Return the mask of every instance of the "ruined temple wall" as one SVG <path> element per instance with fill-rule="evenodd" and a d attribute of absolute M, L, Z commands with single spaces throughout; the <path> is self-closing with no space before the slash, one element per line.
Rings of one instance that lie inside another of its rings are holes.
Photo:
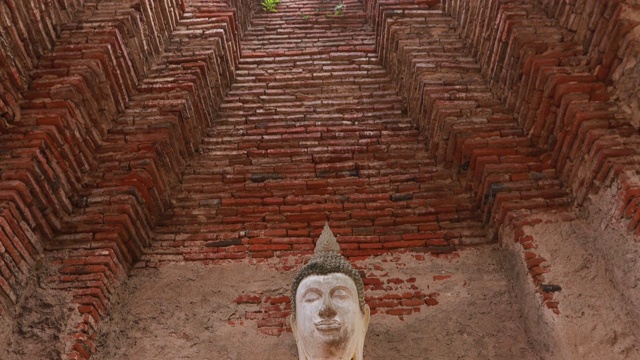
<path fill-rule="evenodd" d="M 614 188 L 616 195 L 609 198 L 607 207 L 615 208 L 618 215 L 628 223 L 627 234 L 637 236 L 638 201 L 637 158 L 639 141 L 635 122 L 626 109 L 639 99 L 636 91 L 627 91 L 624 96 L 621 83 L 615 79 L 621 72 L 637 72 L 636 57 L 633 49 L 637 40 L 634 34 L 638 30 L 637 6 L 620 1 L 579 1 L 571 3 L 557 2 L 555 7 L 547 3 L 520 4 L 508 1 L 467 2 L 463 1 L 447 1 L 444 9 L 457 19 L 462 37 L 473 45 L 473 54 L 481 65 L 483 74 L 490 83 L 493 92 L 515 111 L 519 123 L 536 146 L 548 152 L 548 159 L 579 204 L 587 204 L 604 189 Z"/>
<path fill-rule="evenodd" d="M 458 20 L 461 34 L 470 44 L 494 93 L 508 106 L 514 109 L 519 123 L 529 138 L 539 147 L 549 151 L 550 161 L 580 203 L 590 192 L 599 188 L 608 177 L 615 177 L 632 168 L 632 159 L 637 153 L 637 135 L 632 114 L 625 110 L 639 99 L 634 91 L 621 93 L 612 79 L 622 72 L 634 72 L 635 59 L 633 33 L 640 23 L 633 17 L 634 9 L 619 1 L 605 2 L 576 2 L 571 14 L 580 13 L 582 17 L 570 16 L 551 14 L 553 8 L 536 3 L 526 4 L 491 1 L 481 2 L 447 1 L 445 10 Z M 587 27 L 577 19 L 591 18 Z M 621 103 L 619 98 L 628 98 Z M 570 12 L 565 9 L 562 14 Z"/>
<path fill-rule="evenodd" d="M 544 0 L 540 2 L 549 15 L 557 19 L 560 25 L 573 33 L 574 41 L 580 43 L 591 58 L 591 68 L 604 80 L 615 87 L 616 93 L 630 112 L 636 126 L 640 123 L 637 112 L 639 99 L 636 90 L 638 82 L 638 72 L 637 59 L 640 54 L 640 29 L 637 24 L 640 20 L 640 3 L 634 0 L 618 1 L 554 1 Z"/>
<path fill-rule="evenodd" d="M 457 19 L 462 37 L 472 44 L 472 53 L 482 66 L 482 74 L 490 83 L 492 90 L 506 105 L 515 110 L 519 123 L 537 146 L 548 151 L 549 159 L 581 206 L 578 212 L 538 214 L 517 211 L 511 214 L 500 231 L 500 238 L 521 260 L 514 265 L 522 273 L 528 273 L 537 289 L 536 297 L 550 308 L 557 309 L 560 316 L 550 318 L 548 313 L 531 308 L 527 316 L 534 339 L 544 344 L 549 341 L 543 334 L 556 334 L 556 347 L 569 358 L 596 358 L 604 356 L 637 356 L 634 346 L 638 316 L 634 297 L 637 246 L 632 237 L 638 236 L 637 117 L 631 109 L 637 106 L 639 96 L 631 83 L 637 83 L 637 34 L 638 28 L 637 5 L 618 1 L 540 2 L 526 5 L 513 2 L 481 2 L 447 1 L 444 8 Z M 594 311 L 589 304 L 608 297 L 608 303 Z M 562 285 L 563 291 L 555 292 L 549 285 Z M 590 286 L 580 287 L 584 279 L 589 279 Z M 582 342 L 582 338 L 594 339 L 589 344 Z M 607 338 L 610 333 L 619 334 L 615 339 Z"/>
<path fill-rule="evenodd" d="M 540 344 L 545 344 L 570 357 L 581 357 L 580 344 L 571 343 L 573 326 L 589 326 L 585 323 L 557 324 L 576 302 L 548 285 L 567 272 L 562 260 L 550 249 L 555 243 L 546 241 L 551 234 L 574 224 L 601 224 L 597 234 L 602 239 L 613 237 L 619 240 L 600 263 L 615 273 L 626 273 L 618 255 L 635 246 L 632 237 L 638 235 L 638 189 L 637 170 L 638 138 L 635 120 L 628 110 L 638 98 L 636 90 L 625 92 L 632 102 L 624 101 L 618 76 L 636 71 L 633 40 L 637 25 L 631 4 L 619 2 L 555 2 L 557 8 L 541 2 L 503 1 L 456 1 L 422 5 L 412 1 L 365 1 L 377 33 L 377 50 L 385 65 L 398 80 L 398 89 L 408 102 L 408 112 L 420 127 L 431 150 L 441 164 L 457 169 L 476 193 L 478 206 L 496 227 L 496 236 L 512 250 L 514 265 L 522 276 L 521 291 L 532 295 L 524 308 L 531 332 Z M 628 293 L 633 293 L 629 281 L 616 281 L 614 300 L 621 310 L 609 306 L 604 313 L 614 317 L 627 313 Z M 604 219 L 576 212 L 574 204 L 585 206 L 594 203 L 616 213 Z M 636 335 L 627 323 L 620 331 L 624 339 L 613 346 L 622 348 L 621 353 L 632 351 L 624 343 Z M 626 225 L 614 231 L 606 226 L 620 221 Z M 568 276 L 566 283 L 582 281 Z M 542 231 L 530 231 L 537 226 L 544 227 Z M 574 237 L 572 247 L 581 245 Z M 575 251 L 595 252 L 578 247 Z M 613 329 L 615 325 L 607 324 L 604 328 Z"/>
<path fill-rule="evenodd" d="M 121 2 L 90 2 L 73 6 L 77 17 L 60 17 L 53 35 L 23 39 L 31 48 L 38 49 L 28 61 L 13 49 L 4 49 L 3 57 L 13 59 L 19 68 L 4 68 L 18 70 L 24 82 L 14 88 L 22 99 L 19 105 L 20 118 L 14 120 L 2 135 L 2 146 L 4 151 L 2 187 L 5 191 L 2 222 L 7 252 L 5 262 L 7 268 L 3 274 L 6 281 L 5 298 L 15 303 L 19 289 L 35 260 L 62 225 L 60 220 L 73 212 L 73 202 L 87 182 L 86 175 L 96 168 L 96 149 L 101 143 L 115 116 L 124 109 L 124 101 L 134 93 L 134 87 L 150 66 L 150 60 L 159 53 L 161 45 L 157 39 L 168 30 L 177 17 L 178 3 L 163 2 L 144 7 L 144 3 L 136 4 L 137 8 L 123 7 Z M 32 31 L 50 28 L 50 18 L 44 16 L 23 19 L 19 7 L 14 7 L 9 28 L 21 29 L 20 24 L 29 23 Z M 41 8 L 51 10 L 56 8 L 53 4 Z M 169 8 L 176 9 L 173 16 Z"/>
<path fill-rule="evenodd" d="M 289 326 L 290 305 L 289 288 L 291 279 L 303 260 L 299 257 L 285 257 L 258 261 L 222 262 L 213 267 L 192 262 L 142 269 L 129 279 L 128 286 L 104 326 L 96 359 L 129 359 L 148 360 L 162 358 L 298 360 L 296 345 Z M 365 359 L 444 359 L 472 357 L 491 359 L 552 359 L 552 353 L 545 349 L 532 348 L 519 316 L 518 303 L 520 296 L 510 289 L 510 272 L 504 268 L 504 252 L 494 246 L 467 248 L 453 256 L 434 256 L 412 253 L 384 255 L 354 262 L 354 266 L 363 274 L 367 301 L 373 311 L 365 345 Z M 131 324 L 125 330 L 121 324 Z"/>
<path fill-rule="evenodd" d="M 637 126 L 640 121 L 637 114 L 639 99 L 634 89 L 638 83 L 638 71 L 637 60 L 640 49 L 640 9 L 635 1 L 551 1 L 541 0 L 536 3 L 549 19 L 555 19 L 557 25 L 566 30 L 562 40 L 570 40 L 581 47 L 583 58 L 580 59 L 597 78 L 608 86 L 613 86 L 612 92 L 616 98 L 620 99 L 624 110 Z M 489 21 L 483 25 L 465 22 L 465 36 L 475 44 L 477 50 L 490 40 L 486 33 L 491 31 Z M 467 18 L 474 18 L 478 13 L 487 14 L 487 9 L 483 6 L 473 9 L 458 1 L 446 1 L 447 10 L 455 15 L 460 22 Z"/>
<path fill-rule="evenodd" d="M 590 194 L 611 183 L 612 179 L 621 178 L 621 193 L 615 201 L 621 209 L 627 209 L 625 216 L 630 219 L 636 214 L 635 199 L 635 159 L 638 153 L 638 137 L 632 109 L 639 100 L 633 84 L 638 67 L 636 63 L 636 50 L 638 22 L 636 5 L 619 1 L 556 3 L 557 7 L 534 2 L 526 3 L 510 1 L 445 1 L 444 12 L 456 20 L 455 29 L 468 46 L 464 49 L 476 59 L 477 69 L 483 77 L 492 94 L 508 111 L 513 113 L 518 126 L 530 143 L 541 151 L 541 160 L 553 167 L 565 187 L 582 204 Z M 425 127 L 432 126 L 434 117 L 424 107 L 414 112 L 419 118 L 425 114 L 430 118 Z M 417 94 L 408 92 L 419 101 L 425 97 L 419 84 Z M 458 158 L 465 159 L 463 143 L 462 154 Z"/>
<path fill-rule="evenodd" d="M 188 11 L 198 12 L 203 17 L 207 12 L 211 13 L 222 10 L 232 10 L 234 14 L 234 20 L 233 25 L 234 33 L 238 33 L 240 35 L 244 34 L 248 28 L 254 12 L 260 7 L 259 4 L 251 0 L 186 0 Z"/>
<path fill-rule="evenodd" d="M 22 111 L 20 103 L 32 81 L 31 73 L 37 66 L 40 59 L 53 48 L 63 26 L 70 21 L 84 4 L 83 0 L 45 2 L 37 0 L 31 1 L 9 1 L 0 2 L 0 133 L 6 142 L 10 136 L 11 129 L 22 121 Z M 25 282 L 35 255 L 41 251 L 42 243 L 28 236 L 33 234 L 27 229 L 30 221 L 25 221 L 24 217 L 30 218 L 22 197 L 30 198 L 27 187 L 14 179 L 10 168 L 2 165 L 3 173 L 2 190 L 3 198 L 2 234 L 3 260 L 0 281 L 0 315 L 4 304 L 16 302 L 18 293 L 15 289 Z M 13 155 L 9 153 L 4 156 L 4 165 Z M 19 167 L 19 161 L 14 159 L 13 163 Z"/>
<path fill-rule="evenodd" d="M 40 0 L 10 0 L 0 3 L 0 75 L 0 129 L 4 129 L 11 123 L 20 119 L 20 110 L 18 103 L 22 94 L 30 84 L 29 72 L 33 70 L 39 58 L 46 52 L 51 50 L 60 30 L 60 26 L 72 19 L 75 13 L 83 4 L 85 0 L 54 1 L 46 3 Z"/>
<path fill-rule="evenodd" d="M 150 230 L 167 207 L 169 190 L 189 157 L 196 151 L 202 134 L 214 118 L 218 104 L 232 81 L 239 56 L 239 34 L 247 25 L 251 10 L 250 1 L 204 4 L 179 0 L 112 1 L 74 3 L 75 17 L 61 16 L 53 35 L 23 39 L 25 44 L 42 50 L 26 61 L 5 47 L 3 58 L 14 58 L 17 65 L 4 68 L 18 73 L 24 82 L 12 87 L 16 113 L 4 129 L 0 145 L 3 151 L 0 167 L 3 171 L 0 187 L 3 191 L 0 221 L 4 251 L 0 284 L 0 309 L 25 320 L 24 311 L 39 311 L 23 307 L 25 288 L 35 268 L 47 270 L 39 276 L 38 285 L 53 293 L 64 293 L 71 311 L 61 327 L 63 352 L 81 358 L 89 358 L 94 350 L 91 342 L 101 317 L 105 314 L 116 285 L 126 274 L 150 238 Z M 3 30 L 29 22 L 33 29 L 48 28 L 49 17 L 22 18 L 22 1 L 18 7 L 10 7 L 11 21 Z"/>
<path fill-rule="evenodd" d="M 397 81 L 399 92 L 407 100 L 408 112 L 420 128 L 431 151 L 442 166 L 452 168 L 474 192 L 477 206 L 484 212 L 486 223 L 501 224 L 508 212 L 515 210 L 543 211 L 570 206 L 573 201 L 562 186 L 559 172 L 550 161 L 550 155 L 525 131 L 512 107 L 501 99 L 490 77 L 485 76 L 486 68 L 473 53 L 473 49 L 462 35 L 456 19 L 443 12 L 440 2 L 386 1 L 372 1 L 365 3 L 377 32 L 377 51 L 389 71 Z M 469 8 L 476 6 L 477 2 L 471 2 Z"/>

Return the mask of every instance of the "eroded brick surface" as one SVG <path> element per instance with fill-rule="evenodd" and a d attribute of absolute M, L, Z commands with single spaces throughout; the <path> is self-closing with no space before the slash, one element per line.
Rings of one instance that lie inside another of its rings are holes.
<path fill-rule="evenodd" d="M 368 7 L 375 13 L 374 22 L 382 24 L 378 34 L 378 47 L 386 65 L 399 81 L 399 89 L 409 100 L 409 113 L 419 124 L 438 160 L 453 167 L 469 180 L 480 204 L 492 212 L 490 218 L 500 224 L 507 220 L 570 206 L 575 197 L 581 204 L 589 193 L 632 167 L 637 149 L 636 130 L 627 117 L 612 100 L 607 85 L 621 39 L 638 24 L 628 19 L 618 20 L 625 5 L 618 2 L 558 2 L 553 6 L 512 1 L 444 1 L 442 10 L 437 3 L 429 7 L 410 2 L 373 2 Z M 542 268 L 532 265 L 530 271 L 535 283 L 540 283 Z M 545 262 L 532 253 L 527 253 L 527 264 Z M 634 195 L 621 196 L 621 208 L 628 207 Z M 542 301 L 550 304 L 548 293 Z M 629 209 L 626 216 L 632 216 L 633 210 Z"/>
<path fill-rule="evenodd" d="M 69 358 L 88 358 L 93 353 L 96 327 L 107 310 L 114 287 L 149 243 L 151 229 L 168 205 L 167 195 L 189 156 L 195 152 L 202 133 L 211 123 L 222 95 L 233 79 L 239 51 L 238 35 L 244 25 L 236 23 L 236 11 L 227 4 L 209 2 L 205 5 L 168 0 L 127 3 L 120 1 L 87 2 L 76 14 L 78 19 L 59 24 L 58 37 L 39 59 L 38 66 L 24 71 L 32 81 L 21 90 L 20 119 L 11 123 L 2 136 L 2 170 L 4 247 L 10 249 L 5 260 L 8 271 L 3 272 L 2 287 L 9 301 L 15 303 L 35 258 L 45 254 L 59 271 L 48 280 L 54 287 L 70 293 L 83 319 L 78 325 L 72 324 L 65 341 Z M 241 13 L 245 24 L 248 10 Z"/>
<path fill-rule="evenodd" d="M 458 19 L 464 16 L 477 16 L 491 20 L 486 22 L 466 22 L 461 30 L 473 45 L 485 77 L 490 79 L 492 88 L 505 104 L 514 110 L 525 133 L 537 147 L 548 151 L 549 160 L 578 201 L 582 202 L 592 189 L 596 190 L 609 178 L 616 177 L 631 166 L 637 151 L 637 132 L 627 116 L 611 98 L 611 94 L 607 87 L 613 73 L 622 61 L 619 57 L 629 49 L 623 49 L 631 42 L 622 40 L 639 23 L 621 15 L 622 11 L 632 11 L 620 1 L 600 2 L 596 1 L 558 2 L 553 6 L 546 4 L 489 1 L 463 7 L 463 2 L 447 1 L 447 11 Z M 556 15 L 549 18 L 544 10 Z"/>
<path fill-rule="evenodd" d="M 454 254 L 457 247 L 492 242 L 508 227 L 522 247 L 525 264 L 544 304 L 557 314 L 562 306 L 543 287 L 548 260 L 536 252 L 535 240 L 521 232 L 541 214 L 554 214 L 559 222 L 574 219 L 572 206 L 586 203 L 590 194 L 615 181 L 621 188 L 614 200 L 619 215 L 627 220 L 629 234 L 640 234 L 637 120 L 628 113 L 637 97 L 621 93 L 628 85 L 622 78 L 635 67 L 638 52 L 636 6 L 623 1 L 393 0 L 346 1 L 344 14 L 334 14 L 333 4 L 309 0 L 282 3 L 276 13 L 253 12 L 257 5 L 250 1 L 159 0 L 71 0 L 46 2 L 6 0 L 0 4 L 0 284 L 0 313 L 12 313 L 34 268 L 43 257 L 55 270 L 45 283 L 70 295 L 81 320 L 63 335 L 68 358 L 89 358 L 95 351 L 96 328 L 108 310 L 116 285 L 136 267 L 155 267 L 169 262 L 275 258 L 309 255 L 324 223 L 329 221 L 345 255 L 354 260 L 400 252 Z M 405 316 L 437 301 L 437 294 L 411 288 L 409 279 L 378 279 L 393 293 L 371 295 L 377 311 Z M 272 304 L 273 294 L 258 294 L 259 302 L 286 314 L 286 302 Z M 277 333 L 286 327 L 280 317 L 263 327 Z M 379 285 L 373 272 L 370 287 Z"/>
<path fill-rule="evenodd" d="M 415 127 L 404 113 L 404 105 L 374 53 L 374 38 L 357 3 L 347 3 L 347 12 L 340 16 L 330 15 L 315 1 L 283 4 L 277 13 L 257 13 L 243 40 L 243 52 L 236 81 L 221 106 L 221 111 L 202 143 L 201 152 L 189 165 L 183 176 L 180 191 L 175 193 L 170 217 L 156 231 L 156 240 L 146 260 L 151 265 L 166 261 L 232 259 L 308 254 L 324 223 L 328 221 L 340 240 L 343 253 L 349 257 L 365 257 L 403 248 L 426 249 L 437 252 L 451 252 L 452 246 L 486 242 L 483 225 L 469 195 L 446 169 L 438 168 Z"/>

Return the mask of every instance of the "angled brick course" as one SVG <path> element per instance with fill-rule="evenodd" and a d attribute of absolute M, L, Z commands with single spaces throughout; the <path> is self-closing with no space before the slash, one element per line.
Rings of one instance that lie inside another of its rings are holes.
<path fill-rule="evenodd" d="M 589 202 L 589 195 L 615 182 L 621 187 L 613 201 L 620 217 L 627 218 L 629 234 L 640 234 L 640 182 L 636 174 L 640 139 L 631 101 L 620 94 L 638 48 L 638 21 L 625 13 L 638 7 L 623 1 L 407 0 L 344 0 L 345 10 L 337 14 L 333 4 L 309 0 L 282 3 L 276 13 L 256 12 L 255 1 L 155 0 L 71 0 L 50 2 L 5 0 L 0 9 L 0 314 L 12 314 L 35 270 L 45 263 L 53 269 L 41 283 L 68 296 L 73 316 L 62 338 L 67 359 L 89 359 L 95 352 L 97 330 L 121 281 L 138 267 L 157 267 L 169 262 L 280 259 L 309 255 L 325 221 L 330 223 L 344 254 L 352 260 L 404 252 L 455 257 L 458 247 L 482 245 L 497 240 L 520 243 L 524 264 L 544 306 L 557 315 L 562 308 L 553 291 L 544 290 L 545 274 L 554 271 L 523 228 L 540 223 L 540 214 L 553 214 L 558 222 L 576 220 L 575 207 Z M 370 292 L 373 310 L 402 317 L 438 303 L 438 294 L 417 292 L 398 299 Z M 275 336 L 286 330 L 287 304 L 283 299 L 260 296 L 236 302 L 260 305 L 258 327 Z M 398 292 L 403 279 L 383 279 Z M 380 290 L 372 277 L 371 292 Z"/>
<path fill-rule="evenodd" d="M 502 101 L 495 94 L 483 75 L 483 68 L 467 50 L 465 41 L 457 30 L 455 20 L 443 14 L 439 7 L 417 10 L 410 4 L 404 6 L 394 3 L 394 10 L 382 13 L 378 18 L 384 25 L 379 35 L 378 46 L 386 64 L 399 81 L 399 89 L 409 100 L 409 114 L 419 123 L 430 150 L 436 157 L 438 163 L 454 169 L 476 194 L 476 202 L 485 212 L 485 219 L 492 222 L 501 223 L 507 212 L 517 209 L 538 209 L 571 206 L 571 198 L 562 190 L 559 179 L 543 149 L 537 148 Z"/>
<path fill-rule="evenodd" d="M 60 2 L 53 2 L 46 4 L 40 1 L 18 1 L 10 0 L 0 4 L 1 34 L 3 39 L 0 54 L 0 118 L 2 118 L 0 128 L 4 132 L 9 124 L 20 120 L 21 114 L 19 103 L 24 93 L 31 83 L 30 72 L 35 69 L 40 58 L 46 53 L 52 49 L 59 34 L 60 27 L 73 19 L 76 13 L 84 4 L 85 0 L 72 0 Z"/>
<path fill-rule="evenodd" d="M 3 158 L 3 244 L 7 250 L 2 285 L 6 306 L 15 303 L 36 259 L 44 254 L 59 271 L 50 280 L 51 287 L 69 292 L 81 315 L 81 322 L 70 330 L 67 349 L 69 358 L 88 358 L 95 350 L 92 344 L 99 319 L 106 314 L 113 289 L 149 243 L 151 229 L 168 205 L 167 194 L 188 157 L 196 151 L 202 131 L 211 123 L 218 102 L 233 78 L 239 50 L 234 10 L 226 5 L 198 5 L 188 7 L 181 1 L 140 1 L 127 8 L 120 1 L 87 2 L 77 13 L 77 21 L 58 24 L 59 34 L 46 53 L 39 54 L 38 65 L 24 71 L 32 81 L 19 88 L 21 118 L 13 120 L 2 136 Z M 197 33 L 198 41 L 185 41 Z"/>
<path fill-rule="evenodd" d="M 567 2 L 558 2 L 554 5 L 491 1 L 462 8 L 462 2 L 447 2 L 447 10 L 458 19 L 464 16 L 478 16 L 489 20 L 484 22 L 465 22 L 461 31 L 474 46 L 485 77 L 492 79 L 491 87 L 507 106 L 513 107 L 518 117 L 518 122 L 535 146 L 549 151 L 550 161 L 579 202 L 583 202 L 591 189 L 602 184 L 607 177 L 615 177 L 627 169 L 625 158 L 636 156 L 637 134 L 629 118 L 612 99 L 607 86 L 611 81 L 612 73 L 622 61 L 619 57 L 625 35 L 639 23 L 621 17 L 625 5 L 621 1 L 601 2 L 575 1 L 572 8 Z"/>
<path fill-rule="evenodd" d="M 315 238 L 327 220 L 340 237 L 344 254 L 355 259 L 405 249 L 417 249 L 436 252 L 450 252 L 454 245 L 486 243 L 484 226 L 469 193 L 451 178 L 450 171 L 436 168 L 434 159 L 425 150 L 423 139 L 405 115 L 402 100 L 395 92 L 388 76 L 376 58 L 373 34 L 366 26 L 366 20 L 357 3 L 346 2 L 347 10 L 343 16 L 326 15 L 327 9 L 314 8 L 309 1 L 283 6 L 277 13 L 256 14 L 243 40 L 243 49 L 236 80 L 221 106 L 221 111 L 202 143 L 201 151 L 185 170 L 179 192 L 175 193 L 171 214 L 157 230 L 152 253 L 145 257 L 149 266 L 176 260 L 201 261 L 290 256 L 310 253 Z"/>
<path fill-rule="evenodd" d="M 456 169 L 477 195 L 476 200 L 485 212 L 485 217 L 498 225 L 511 222 L 511 212 L 519 217 L 538 212 L 570 207 L 575 197 L 582 204 L 591 191 L 635 167 L 637 130 L 612 99 L 606 83 L 611 81 L 611 69 L 621 63 L 619 47 L 624 36 L 637 25 L 632 20 L 620 19 L 621 2 L 592 2 L 584 9 L 585 2 L 557 2 L 553 5 L 507 1 L 444 1 L 442 10 L 438 4 L 419 8 L 411 2 L 373 2 L 369 6 L 374 24 L 378 24 L 377 47 L 386 65 L 398 81 L 399 90 L 409 101 L 409 113 L 417 122 L 439 164 Z M 624 216 L 632 217 L 633 191 L 629 193 L 619 206 L 628 210 Z M 544 303 L 556 305 L 546 293 Z M 532 273 L 534 280 L 541 275 Z"/>

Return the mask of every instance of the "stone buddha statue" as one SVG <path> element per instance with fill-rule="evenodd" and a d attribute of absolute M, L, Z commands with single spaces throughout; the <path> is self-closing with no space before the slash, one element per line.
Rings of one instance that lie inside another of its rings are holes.
<path fill-rule="evenodd" d="M 336 240 L 327 224 L 316 244 L 314 254 L 310 261 L 297 272 L 292 283 L 292 307 L 291 325 L 297 345 L 300 360 L 363 360 L 364 341 L 370 318 L 370 309 L 365 303 L 363 282 L 359 274 L 344 257 L 340 255 L 340 249 Z"/>

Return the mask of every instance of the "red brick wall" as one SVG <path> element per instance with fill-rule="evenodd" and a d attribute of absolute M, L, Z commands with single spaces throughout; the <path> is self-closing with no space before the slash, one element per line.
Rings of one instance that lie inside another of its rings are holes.
<path fill-rule="evenodd" d="M 36 225 L 36 219 L 31 213 L 35 201 L 30 182 L 35 180 L 23 170 L 29 167 L 28 161 L 23 160 L 29 153 L 29 142 L 23 143 L 15 141 L 23 137 L 18 133 L 13 132 L 23 121 L 23 111 L 19 105 L 32 81 L 32 73 L 43 56 L 53 48 L 61 27 L 72 18 L 85 1 L 75 1 L 53 2 L 48 6 L 39 1 L 9 1 L 0 3 L 0 35 L 3 39 L 0 51 L 0 132 L 3 136 L 2 181 L 0 185 L 2 196 L 2 217 L 0 217 L 3 260 L 0 281 L 0 288 L 4 302 L 0 302 L 0 312 L 6 303 L 15 302 L 19 293 L 16 289 L 25 282 L 36 257 L 42 250 L 42 244 L 33 231 Z M 40 193 L 35 196 L 44 196 Z"/>
<path fill-rule="evenodd" d="M 151 240 L 151 231 L 170 206 L 170 190 L 216 114 L 223 94 L 234 79 L 240 51 L 239 35 L 247 28 L 254 2 L 246 0 L 223 2 L 176 0 L 104 1 L 60 0 L 51 2 L 6 0 L 0 3 L 0 170 L 0 312 L 12 311 L 38 259 L 44 255 L 58 269 L 47 282 L 53 288 L 68 291 L 82 319 L 68 334 L 70 358 L 90 358 L 97 325 L 108 308 L 115 284 L 125 276 Z M 369 0 L 364 3 L 377 35 L 377 52 L 393 77 L 438 164 L 451 169 L 475 198 L 468 208 L 481 208 L 486 224 L 524 224 L 517 219 L 541 212 L 563 211 L 619 175 L 622 188 L 616 200 L 631 232 L 640 233 L 640 184 L 635 175 L 639 139 L 636 128 L 607 87 L 617 84 L 637 53 L 637 41 L 628 35 L 638 24 L 624 14 L 636 9 L 619 1 L 568 1 L 450 0 L 382 1 Z M 527 254 L 534 281 L 541 261 L 535 254 Z M 548 307 L 558 306 L 551 298 L 545 298 Z M 516 239 L 525 245 L 531 241 L 521 236 Z"/>
<path fill-rule="evenodd" d="M 625 8 L 620 1 L 598 1 L 554 2 L 557 6 L 500 1 L 475 2 L 463 7 L 464 1 L 448 1 L 445 9 L 459 20 L 465 18 L 477 18 L 483 21 L 466 21 L 462 27 L 462 34 L 472 44 L 484 76 L 489 79 L 492 90 L 508 107 L 513 108 L 524 131 L 537 147 L 548 151 L 550 160 L 579 202 L 583 201 L 593 187 L 601 185 L 606 177 L 621 173 L 631 157 L 636 154 L 637 134 L 628 117 L 612 99 L 608 86 L 611 82 L 611 74 L 624 60 L 625 35 L 638 25 L 637 21 L 621 18 L 621 13 Z"/>
<path fill-rule="evenodd" d="M 0 3 L 0 34 L 3 40 L 0 46 L 0 129 L 6 129 L 10 124 L 20 120 L 21 113 L 18 102 L 30 83 L 30 73 L 35 67 L 41 56 L 52 49 L 61 25 L 73 18 L 74 14 L 83 4 L 85 0 L 53 1 L 47 4 L 36 0 L 8 0 Z"/>
<path fill-rule="evenodd" d="M 621 14 L 638 9 L 623 5 L 620 1 L 549 1 L 531 2 L 496 0 L 477 1 L 452 0 L 443 2 L 371 1 L 365 3 L 377 32 L 377 49 L 386 66 L 398 81 L 398 87 L 402 95 L 409 100 L 409 113 L 419 125 L 431 150 L 441 164 L 458 171 L 475 193 L 477 203 L 496 227 L 509 226 L 516 235 L 514 240 L 522 245 L 525 264 L 536 286 L 543 284 L 547 261 L 536 252 L 535 240 L 522 234 L 522 226 L 533 225 L 540 213 L 557 214 L 558 221 L 571 220 L 574 198 L 581 204 L 592 191 L 596 191 L 621 175 L 622 188 L 616 201 L 624 216 L 631 220 L 628 230 L 638 233 L 638 182 L 633 175 L 638 148 L 637 129 L 611 93 L 612 73 L 622 64 L 633 62 L 633 38 L 628 34 L 639 25 Z M 541 301 L 555 312 L 559 311 L 552 294 L 539 289 Z"/>
<path fill-rule="evenodd" d="M 518 209 L 535 211 L 571 205 L 571 199 L 563 190 L 557 173 L 548 156 L 522 128 L 511 107 L 500 100 L 482 61 L 477 60 L 458 30 L 455 19 L 443 14 L 438 3 L 428 7 L 395 2 L 387 4 L 387 11 L 381 5 L 373 17 L 379 23 L 378 50 L 386 65 L 398 81 L 400 91 L 409 101 L 409 113 L 421 127 L 431 150 L 443 166 L 453 168 L 476 194 L 476 204 L 485 210 L 485 220 L 501 222 L 507 212 Z"/>
<path fill-rule="evenodd" d="M 524 208 L 547 207 L 549 198 L 560 199 L 559 182 L 580 202 L 607 179 L 628 170 L 637 151 L 637 134 L 628 117 L 612 99 L 608 87 L 611 71 L 624 61 L 624 36 L 638 23 L 620 18 L 621 2 L 573 2 L 572 7 L 563 2 L 556 8 L 533 2 L 503 1 L 452 1 L 444 1 L 444 16 L 437 2 L 424 5 L 400 1 L 367 3 L 372 21 L 378 28 L 378 50 L 386 65 L 399 81 L 399 90 L 409 101 L 409 112 L 420 125 L 434 154 L 446 166 L 458 168 L 478 193 L 479 202 L 497 192 L 503 200 L 523 200 L 522 189 L 530 193 L 524 197 L 548 199 L 535 206 L 531 200 Z M 548 195 L 530 194 L 533 189 L 546 191 Z M 506 194 L 512 187 L 518 187 L 520 194 Z"/>
<path fill-rule="evenodd" d="M 628 227 L 630 233 L 638 234 L 637 180 L 635 174 L 638 143 L 637 125 L 618 99 L 637 102 L 637 94 L 624 94 L 614 81 L 617 73 L 636 57 L 633 50 L 638 39 L 630 31 L 638 28 L 638 20 L 632 20 L 639 9 L 625 5 L 622 1 L 542 1 L 523 5 L 513 1 L 485 1 L 481 2 L 447 1 L 444 8 L 461 24 L 461 36 L 470 43 L 483 75 L 487 79 L 494 94 L 516 114 L 518 123 L 535 146 L 545 152 L 544 156 L 555 169 L 564 185 L 581 205 L 591 194 L 609 186 L 617 179 L 621 186 L 616 199 L 612 199 L 623 216 L 630 220 Z M 515 230 L 515 241 L 520 242 L 524 250 L 525 262 L 536 287 L 544 282 L 545 273 L 551 270 L 544 264 L 548 261 L 537 254 L 535 239 L 523 235 L 522 226 L 531 225 L 527 212 L 518 212 L 512 214 L 506 224 Z M 559 311 L 553 295 L 538 287 L 542 302 L 555 311 Z M 571 220 L 572 214 L 560 214 L 557 221 Z"/>
<path fill-rule="evenodd" d="M 210 124 L 225 90 L 232 81 L 239 54 L 238 32 L 248 25 L 249 1 L 238 2 L 239 13 L 226 3 L 186 4 L 181 0 L 143 0 L 128 6 L 121 1 L 54 2 L 48 7 L 37 1 L 2 2 L 0 10 L 8 25 L 2 27 L 3 37 L 11 42 L 1 50 L 3 115 L 0 195 L 3 260 L 0 276 L 0 308 L 10 310 L 24 287 L 36 259 L 47 249 L 47 257 L 59 270 L 49 281 L 52 287 L 68 290 L 84 319 L 70 332 L 73 357 L 88 358 L 94 349 L 92 343 L 96 325 L 108 306 L 113 287 L 128 270 L 149 239 L 151 229 L 168 204 L 168 191 L 190 155 L 195 151 L 203 130 Z M 202 36 L 202 29 L 210 29 L 206 36 Z"/>
<path fill-rule="evenodd" d="M 542 0 L 538 2 L 547 10 L 548 15 L 556 19 L 562 27 L 572 33 L 574 42 L 581 44 L 585 52 L 590 59 L 590 67 L 593 72 L 597 73 L 601 80 L 610 80 L 612 74 L 625 58 L 624 51 L 630 44 L 625 38 L 629 31 L 637 26 L 637 21 L 632 20 L 633 16 L 628 16 L 640 10 L 637 6 L 625 5 L 631 1 L 589 1 L 585 0 L 573 1 L 558 1 Z"/>
<path fill-rule="evenodd" d="M 154 17 L 150 8 L 123 8 L 119 3 L 101 4 L 87 3 L 77 15 L 74 23 L 68 16 L 57 24 L 59 39 L 44 38 L 28 40 L 32 47 L 45 49 L 31 60 L 33 65 L 22 73 L 26 80 L 22 87 L 14 87 L 23 99 L 18 110 L 23 115 L 3 132 L 2 187 L 6 189 L 3 203 L 6 224 L 4 229 L 8 239 L 13 239 L 4 246 L 23 248 L 21 256 L 13 255 L 12 262 L 16 264 L 31 263 L 43 246 L 48 246 L 55 233 L 64 229 L 63 219 L 74 212 L 74 208 L 82 204 L 80 192 L 89 185 L 88 174 L 97 169 L 97 149 L 101 147 L 114 120 L 125 108 L 129 98 L 135 91 L 134 87 L 147 70 L 154 55 L 159 53 L 159 47 L 145 37 L 144 22 L 151 24 Z M 170 13 L 167 8 L 163 10 L 165 18 L 157 21 L 157 25 L 147 33 L 151 36 L 166 36 Z M 40 17 L 41 23 L 34 19 L 29 20 L 35 29 L 46 28 L 47 17 Z M 20 12 L 15 8 L 16 23 Z M 17 54 L 5 53 L 9 58 Z M 142 53 L 150 54 L 149 58 L 143 57 Z M 143 49 L 143 44 L 149 44 L 149 48 Z"/>

